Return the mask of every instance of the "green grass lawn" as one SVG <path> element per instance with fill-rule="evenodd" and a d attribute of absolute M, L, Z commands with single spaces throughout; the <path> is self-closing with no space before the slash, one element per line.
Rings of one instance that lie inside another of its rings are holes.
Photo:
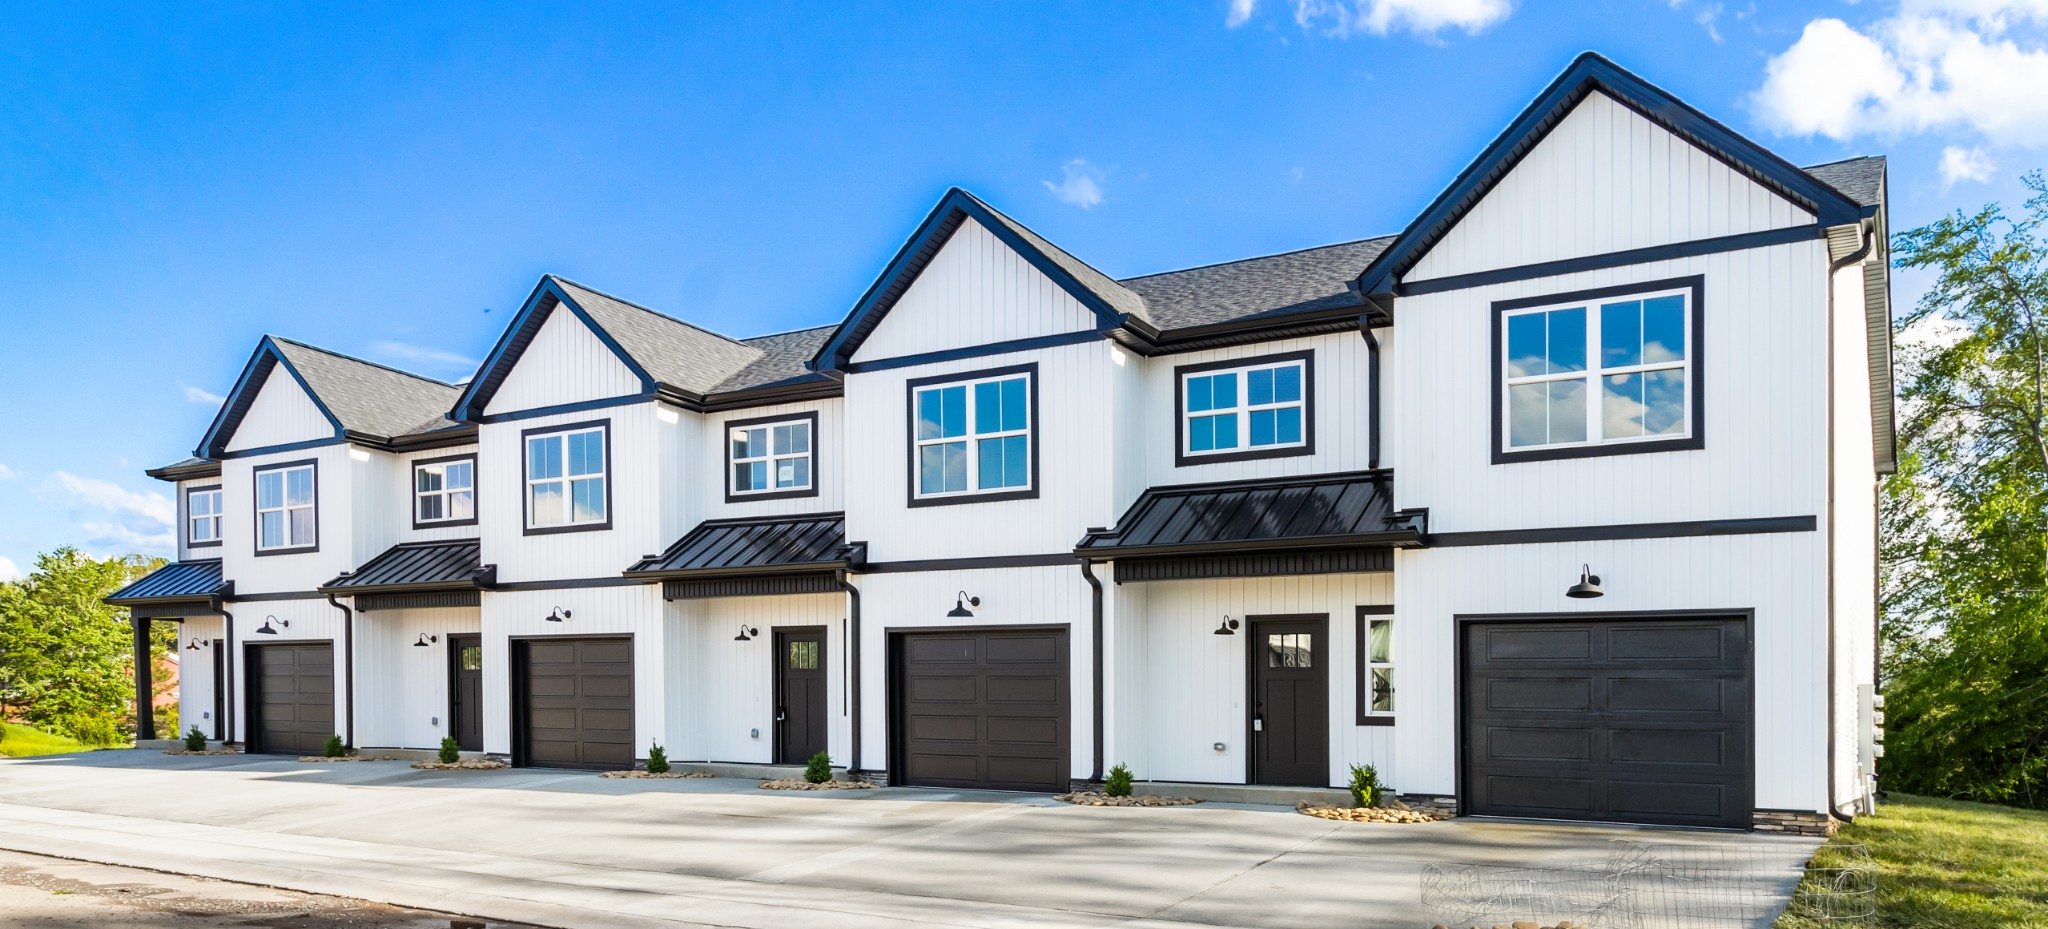
<path fill-rule="evenodd" d="M 93 750 L 89 746 L 64 736 L 44 732 L 27 726 L 9 723 L 0 723 L 0 732 L 4 732 L 4 738 L 0 738 L 0 756 L 15 757 L 24 757 Z"/>
<path fill-rule="evenodd" d="M 1833 844 L 1866 844 L 1878 866 L 1878 926 L 1932 929 L 2048 929 L 2048 812 L 1895 794 L 1873 815 L 1859 817 L 1840 831 Z M 1780 929 L 1811 924 L 1790 917 L 1778 920 Z M 1824 849 L 1816 864 L 1828 857 Z"/>

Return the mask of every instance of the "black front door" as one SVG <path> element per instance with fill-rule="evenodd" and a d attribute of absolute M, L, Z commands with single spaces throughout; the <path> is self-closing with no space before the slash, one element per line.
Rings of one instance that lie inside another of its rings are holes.
<path fill-rule="evenodd" d="M 1255 784 L 1323 787 L 1329 785 L 1328 738 L 1327 622 L 1324 616 L 1251 617 L 1250 622 L 1250 779 Z"/>
<path fill-rule="evenodd" d="M 825 647 L 825 629 L 821 627 L 778 629 L 775 633 L 774 659 L 776 664 L 775 762 L 782 764 L 798 764 L 827 749 L 827 693 Z"/>
<path fill-rule="evenodd" d="M 460 749 L 466 751 L 482 751 L 482 685 L 483 667 L 480 635 L 454 635 L 449 637 L 451 672 L 450 707 L 449 712 L 451 736 L 455 738 Z"/>
<path fill-rule="evenodd" d="M 227 697 L 227 682 L 228 678 L 225 665 L 226 653 L 221 639 L 215 639 L 210 642 L 212 659 L 213 705 L 212 709 L 213 737 L 216 741 L 225 741 L 227 737 L 224 722 Z"/>

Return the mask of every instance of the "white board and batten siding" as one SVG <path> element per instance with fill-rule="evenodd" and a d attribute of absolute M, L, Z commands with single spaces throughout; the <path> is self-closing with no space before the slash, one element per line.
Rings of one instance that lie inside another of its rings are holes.
<path fill-rule="evenodd" d="M 1874 460 L 1874 435 L 1870 413 L 1871 380 L 1866 358 L 1865 297 L 1860 263 L 1836 272 L 1829 363 L 1832 373 L 1833 508 L 1823 528 L 1831 537 L 1835 552 L 1831 568 L 1837 637 L 1834 704 L 1835 797 L 1839 800 L 1862 795 L 1868 787 L 1865 778 L 1873 774 L 1864 755 L 1864 742 L 1870 738 L 1876 721 L 1866 714 L 1861 689 L 1875 686 L 1875 667 L 1869 656 L 1877 654 L 1876 599 L 1877 502 L 1881 480 L 1867 464 Z"/>
<path fill-rule="evenodd" d="M 1139 779 L 1215 783 L 1246 783 L 1250 774 L 1247 737 L 1248 651 L 1257 647 L 1248 620 L 1263 616 L 1322 615 L 1327 622 L 1322 654 L 1328 665 L 1329 785 L 1343 785 L 1351 764 L 1374 764 L 1385 783 L 1405 788 L 1395 764 L 1394 726 L 1357 726 L 1357 607 L 1390 605 L 1395 599 L 1392 573 L 1289 576 L 1108 585 L 1113 568 L 1100 571 L 1109 587 L 1107 661 L 1116 672 L 1108 689 L 1108 764 L 1127 762 Z M 1396 664 L 1396 690 L 1426 672 L 1421 664 L 1405 675 Z M 1242 623 L 1233 636 L 1214 634 L 1225 615 Z M 1403 630 L 1398 616 L 1375 615 L 1395 620 L 1397 650 Z"/>
<path fill-rule="evenodd" d="M 1403 277 L 1409 282 L 1660 245 L 1812 224 L 1815 217 L 1605 94 L 1590 93 Z"/>
<path fill-rule="evenodd" d="M 333 700 L 335 735 L 346 735 L 348 688 L 344 651 L 345 629 L 342 612 L 324 599 L 295 598 L 283 600 L 231 601 L 227 607 L 234 616 L 234 649 L 230 712 L 235 721 L 237 741 L 246 741 L 248 732 L 246 688 L 254 679 L 254 665 L 248 659 L 249 647 L 322 641 L 331 643 L 334 660 L 334 689 Z M 272 634 L 257 634 L 266 623 L 274 630 Z M 364 669 L 363 658 L 359 651 L 357 662 L 358 674 Z M 358 708 L 359 726 L 362 711 Z"/>
<path fill-rule="evenodd" d="M 355 516 L 359 502 L 355 481 L 360 463 L 353 459 L 350 446 L 334 445 L 230 459 L 222 461 L 223 533 L 228 541 L 217 549 L 223 560 L 224 576 L 235 581 L 237 595 L 311 591 L 376 553 L 363 554 L 356 542 Z M 318 550 L 285 554 L 258 555 L 255 548 L 257 537 L 254 472 L 257 468 L 308 460 L 316 462 L 316 514 Z"/>
<path fill-rule="evenodd" d="M 217 739 L 218 725 L 226 721 L 213 719 L 215 684 L 213 661 L 215 653 L 212 642 L 225 639 L 225 622 L 220 616 L 185 617 L 179 624 L 177 644 L 179 663 L 178 689 L 180 732 L 158 732 L 158 738 L 182 738 L 195 725 L 200 727 L 208 740 Z M 187 646 L 196 639 L 203 643 L 199 651 L 188 650 Z M 224 651 L 227 647 L 224 640 L 216 647 Z"/>
<path fill-rule="evenodd" d="M 616 577 L 642 556 L 659 552 L 675 538 L 664 514 L 673 510 L 669 499 L 686 492 L 685 485 L 663 480 L 662 446 L 676 442 L 682 423 L 657 415 L 657 404 L 647 402 L 482 425 L 479 429 L 478 498 L 483 563 L 498 565 L 499 582 Z M 602 421 L 608 426 L 607 484 L 610 528 L 526 535 L 524 433 L 530 430 Z"/>
<path fill-rule="evenodd" d="M 1119 452 L 1141 457 L 1148 486 L 1267 478 L 1361 470 L 1369 466 L 1369 355 L 1363 338 L 1355 331 L 1131 360 L 1144 374 L 1140 442 L 1126 435 Z M 1176 406 L 1178 367 L 1224 361 L 1253 362 L 1263 356 L 1311 351 L 1313 375 L 1309 392 L 1309 414 L 1313 419 L 1313 455 L 1203 464 L 1196 455 L 1186 465 L 1176 466 L 1177 425 L 1182 411 Z M 1126 507 L 1134 497 L 1118 500 Z"/>
<path fill-rule="evenodd" d="M 752 407 L 706 414 L 681 414 L 690 418 L 695 428 L 679 481 L 688 489 L 688 505 L 680 531 L 685 532 L 702 520 L 844 511 L 846 495 L 845 431 L 843 427 L 844 401 L 838 397 L 823 400 Z M 726 501 L 731 479 L 729 422 L 787 417 L 795 420 L 813 414 L 817 416 L 817 429 L 812 438 L 812 481 L 817 493 L 811 496 Z"/>
<path fill-rule="evenodd" d="M 668 669 L 674 627 L 666 623 L 659 584 L 630 585 L 549 590 L 485 591 L 481 599 L 484 660 L 484 751 L 496 754 L 512 753 L 512 642 L 515 638 L 629 636 L 632 640 L 635 738 L 635 757 L 644 758 L 649 744 L 670 739 L 668 709 L 672 702 L 667 688 L 681 684 L 678 676 Z M 550 622 L 545 618 L 559 608 L 571 615 L 565 622 Z"/>
<path fill-rule="evenodd" d="M 338 429 L 295 378 L 280 364 L 272 368 L 240 423 L 226 445 L 226 450 L 232 452 L 334 438 Z"/>
<path fill-rule="evenodd" d="M 643 392 L 639 379 L 604 342 L 572 312 L 559 306 L 552 311 L 491 398 L 484 413 L 492 415 L 544 408 L 551 406 L 636 395 Z"/>
<path fill-rule="evenodd" d="M 852 360 L 861 362 L 1094 329 L 1097 321 L 1091 311 L 971 217 L 962 223 L 856 351 Z"/>
<path fill-rule="evenodd" d="M 177 561 L 214 559 L 221 557 L 222 544 L 191 546 L 191 527 L 189 501 L 189 492 L 195 489 L 220 488 L 223 482 L 220 476 L 183 480 L 175 483 L 174 511 L 176 518 L 174 529 Z M 222 535 L 228 534 L 229 527 L 223 518 L 221 525 Z"/>
<path fill-rule="evenodd" d="M 851 731 L 846 698 L 847 643 L 846 639 L 847 597 L 840 593 L 671 601 L 667 607 L 673 653 L 669 665 L 674 701 L 669 712 L 671 759 L 765 765 L 775 760 L 775 683 L 782 658 L 775 650 L 775 631 L 780 628 L 821 627 L 825 630 L 824 659 L 827 681 L 827 749 L 837 767 L 847 765 Z M 735 640 L 741 626 L 758 631 L 748 642 Z"/>
<path fill-rule="evenodd" d="M 481 632 L 480 610 L 475 607 L 362 611 L 356 614 L 358 706 L 357 744 L 367 747 L 437 749 L 443 737 L 450 735 L 450 673 L 449 635 Z M 436 638 L 424 647 L 416 646 L 422 635 Z"/>
<path fill-rule="evenodd" d="M 394 521 L 395 542 L 440 541 L 479 537 L 479 527 L 476 523 L 460 526 L 442 526 L 429 523 L 418 528 L 414 528 L 415 502 L 414 466 L 417 461 L 467 456 L 479 459 L 479 445 L 469 444 L 407 453 L 391 457 L 389 478 L 393 489 L 379 508 L 379 518 Z M 483 506 L 480 493 L 476 506 Z"/>

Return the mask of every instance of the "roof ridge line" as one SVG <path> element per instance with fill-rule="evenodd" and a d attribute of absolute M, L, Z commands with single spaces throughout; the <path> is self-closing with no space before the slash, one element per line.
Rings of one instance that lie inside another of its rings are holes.
<path fill-rule="evenodd" d="M 1383 239 L 1391 240 L 1399 237 L 1399 232 L 1294 249 L 1286 251 L 1210 263 L 1145 274 L 1116 280 L 1120 284 L 1155 277 L 1177 274 L 1229 265 L 1299 254 L 1350 245 L 1355 245 Z"/>
<path fill-rule="evenodd" d="M 744 341 L 663 312 L 642 304 L 559 275 L 550 273 L 548 277 L 642 311 L 661 319 L 681 325 L 722 340 L 737 346 L 753 348 L 745 345 Z"/>
<path fill-rule="evenodd" d="M 413 378 L 444 387 L 458 388 L 458 385 L 392 366 L 372 361 L 342 352 L 282 336 L 266 333 L 265 338 L 318 352 L 360 364 Z"/>
<path fill-rule="evenodd" d="M 764 339 L 815 331 L 822 329 L 838 329 L 839 323 L 828 323 L 819 325 L 777 332 L 766 333 L 755 336 L 741 338 L 736 340 L 743 343 Z"/>
<path fill-rule="evenodd" d="M 1858 155 L 1809 165 L 1799 166 L 1801 171 L 1810 171 L 1816 168 L 1820 168 L 1862 160 L 1886 160 L 1888 156 L 1881 154 L 1874 155 Z"/>

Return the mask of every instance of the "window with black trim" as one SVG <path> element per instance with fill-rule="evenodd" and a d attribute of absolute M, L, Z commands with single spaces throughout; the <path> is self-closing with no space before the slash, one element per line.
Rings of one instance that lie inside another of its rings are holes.
<path fill-rule="evenodd" d="M 413 516 L 415 527 L 467 525 L 476 523 L 475 496 L 475 472 L 476 460 L 474 456 L 452 456 L 444 458 L 415 460 L 413 468 Z"/>
<path fill-rule="evenodd" d="M 1699 277 L 1495 303 L 1495 461 L 1533 460 L 1701 447 L 1699 349 L 1701 281 Z"/>
<path fill-rule="evenodd" d="M 727 502 L 817 495 L 816 457 L 818 413 L 732 421 L 726 422 L 727 480 Z"/>
<path fill-rule="evenodd" d="M 1176 416 L 1176 466 L 1313 454 L 1313 352 L 1297 352 L 1178 366 L 1174 369 Z"/>
<path fill-rule="evenodd" d="M 188 548 L 219 546 L 222 541 L 222 490 L 219 485 L 191 488 L 186 491 L 186 537 Z"/>
<path fill-rule="evenodd" d="M 525 531 L 529 533 L 609 528 L 608 461 L 608 420 L 553 427 L 539 427 L 523 431 Z"/>
<path fill-rule="evenodd" d="M 1395 619 L 1389 606 L 1360 606 L 1357 613 L 1357 725 L 1392 725 L 1395 718 L 1396 703 L 1394 646 Z"/>
<path fill-rule="evenodd" d="M 278 554 L 317 550 L 317 462 L 309 460 L 261 467 L 254 470 L 257 554 Z"/>
<path fill-rule="evenodd" d="M 1021 366 L 908 381 L 910 416 L 910 502 L 912 506 L 1036 497 L 1035 388 L 1037 365 Z"/>

